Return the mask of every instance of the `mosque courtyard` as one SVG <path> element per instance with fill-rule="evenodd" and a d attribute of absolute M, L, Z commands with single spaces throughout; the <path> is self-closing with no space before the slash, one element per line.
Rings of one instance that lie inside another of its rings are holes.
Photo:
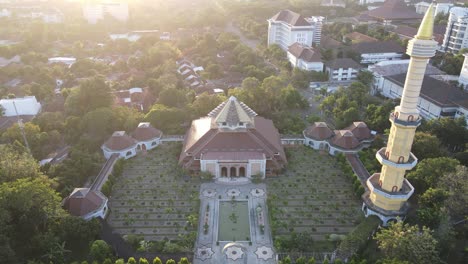
<path fill-rule="evenodd" d="M 273 246 L 275 240 L 291 237 L 295 233 L 306 233 L 314 240 L 310 247 L 310 252 L 332 252 L 335 244 L 328 239 L 333 235 L 345 235 L 355 227 L 360 216 L 361 201 L 354 194 L 352 184 L 342 172 L 336 162 L 335 158 L 303 146 L 287 149 L 288 166 L 282 175 L 269 178 L 256 185 L 242 177 L 226 182 L 203 182 L 198 179 L 182 175 L 177 165 L 177 155 L 180 151 L 180 144 L 166 143 L 153 150 L 128 160 L 122 176 L 114 186 L 110 201 L 111 212 L 107 220 L 115 230 L 122 235 L 140 235 L 147 241 L 161 241 L 165 240 L 178 241 L 197 232 L 194 245 L 195 256 L 194 263 L 275 263 L 276 253 L 282 253 Z M 180 250 L 192 251 L 193 244 Z"/>

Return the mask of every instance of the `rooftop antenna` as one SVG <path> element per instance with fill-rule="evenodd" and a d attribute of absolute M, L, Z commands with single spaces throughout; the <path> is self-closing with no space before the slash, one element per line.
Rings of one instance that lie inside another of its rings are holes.
<path fill-rule="evenodd" d="M 20 129 L 20 131 L 22 135 L 24 142 L 29 154 L 31 154 L 31 152 L 28 141 L 27 140 L 24 130 L 24 124 L 18 113 L 16 105 L 14 101 L 13 100 L 13 105 L 15 110 L 18 121 L 17 122 Z"/>

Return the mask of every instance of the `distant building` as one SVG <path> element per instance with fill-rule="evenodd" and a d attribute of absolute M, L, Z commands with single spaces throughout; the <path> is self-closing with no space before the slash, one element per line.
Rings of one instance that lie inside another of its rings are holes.
<path fill-rule="evenodd" d="M 11 11 L 10 11 L 7 9 L 1 9 L 0 12 L 0 18 L 3 17 L 10 17 L 11 15 Z"/>
<path fill-rule="evenodd" d="M 287 162 L 279 134 L 272 121 L 258 116 L 255 112 L 242 102 L 231 96 L 228 100 L 222 103 L 206 116 L 193 121 L 185 136 L 183 148 L 178 162 L 181 166 L 193 173 L 203 171 L 208 172 L 220 180 L 232 178 L 249 178 L 257 174 L 263 177 L 277 174 L 285 166 Z"/>
<path fill-rule="evenodd" d="M 48 59 L 48 63 L 52 64 L 53 63 L 59 63 L 64 64 L 70 67 L 75 63 L 76 63 L 76 58 L 72 57 L 53 57 Z"/>
<path fill-rule="evenodd" d="M 304 130 L 303 135 L 305 139 L 305 145 L 317 150 L 322 150 L 327 152 L 331 155 L 337 155 L 338 153 L 349 154 L 353 154 L 358 152 L 364 148 L 369 147 L 374 138 L 375 132 L 371 131 L 364 122 L 355 122 L 348 127 L 342 130 L 336 130 L 332 131 L 325 122 L 316 122 Z"/>
<path fill-rule="evenodd" d="M 468 54 L 464 54 L 465 59 L 462 67 L 458 81 L 461 85 L 462 84 L 465 90 L 468 88 L 468 58 L 467 60 Z"/>
<path fill-rule="evenodd" d="M 450 8 L 454 6 L 455 1 L 449 0 L 438 0 L 435 5 L 436 7 L 435 11 L 435 15 L 442 14 L 446 14 L 449 12 Z M 427 11 L 432 1 L 422 1 L 415 4 L 416 12 L 419 14 L 425 14 Z"/>
<path fill-rule="evenodd" d="M 299 14 L 289 10 L 283 10 L 268 20 L 269 27 L 268 30 L 268 45 L 277 44 L 285 51 L 294 43 L 299 43 L 305 46 L 311 47 L 313 44 L 320 45 L 322 25 L 324 17 L 315 17 L 305 18 Z"/>
<path fill-rule="evenodd" d="M 62 207 L 66 209 L 71 215 L 80 217 L 85 220 L 89 220 L 95 218 L 100 218 L 105 219 L 108 211 L 108 198 L 103 194 L 100 191 L 92 190 L 88 188 L 75 188 L 71 194 L 62 201 Z"/>
<path fill-rule="evenodd" d="M 321 6 L 330 7 L 340 7 L 345 8 L 346 6 L 346 2 L 343 0 L 322 0 L 321 5 Z"/>
<path fill-rule="evenodd" d="M 400 25 L 391 31 L 398 35 L 401 40 L 409 40 L 413 38 L 417 33 L 417 28 L 411 27 L 404 25 Z M 434 40 L 438 42 L 440 46 L 441 45 L 442 45 L 444 37 L 444 35 L 436 32 L 434 28 L 434 35 L 433 33 Z"/>
<path fill-rule="evenodd" d="M 369 22 L 374 21 L 385 25 L 403 23 L 408 23 L 417 22 L 423 17 L 419 14 L 411 7 L 407 6 L 404 0 L 386 0 L 383 5 L 374 9 L 367 11 L 363 12 L 357 19 L 364 22 L 365 21 Z"/>
<path fill-rule="evenodd" d="M 322 72 L 324 64 L 323 64 L 320 53 L 318 48 L 315 48 L 304 46 L 298 43 L 294 43 L 288 48 L 287 52 L 287 56 L 289 61 L 293 67 L 301 68 L 299 69 L 310 71 L 315 71 Z"/>
<path fill-rule="evenodd" d="M 104 19 L 106 15 L 108 15 L 120 21 L 125 22 L 128 20 L 129 15 L 128 4 L 123 2 L 108 2 L 100 1 L 102 2 L 94 3 L 84 4 L 82 8 L 84 18 L 88 23 L 92 24 L 96 24 L 100 20 Z"/>
<path fill-rule="evenodd" d="M 381 41 L 377 42 L 364 42 L 352 45 L 351 50 L 357 53 L 361 56 L 360 64 L 371 64 L 383 61 L 398 60 L 402 58 L 405 50 L 400 44 L 394 41 Z"/>
<path fill-rule="evenodd" d="M 17 64 L 21 63 L 21 57 L 18 55 L 15 56 L 9 59 L 2 57 L 0 57 L 0 67 L 5 67 L 11 64 L 13 64 L 17 63 Z"/>
<path fill-rule="evenodd" d="M 373 65 L 369 65 L 368 70 L 372 73 L 374 77 L 373 88 L 373 93 L 379 92 L 383 90 L 384 80 L 385 82 L 385 77 L 390 76 L 406 73 L 408 70 L 409 64 L 409 60 L 395 60 L 391 61 L 384 61 L 377 63 Z M 428 64 L 426 68 L 425 75 L 444 75 L 445 73 L 432 65 Z"/>
<path fill-rule="evenodd" d="M 349 41 L 351 44 L 355 44 L 363 42 L 378 42 L 378 39 L 374 38 L 356 31 L 346 34 L 343 38 L 343 42 L 345 42 L 345 43 Z"/>
<path fill-rule="evenodd" d="M 386 1 L 384 0 L 359 0 L 359 5 L 365 5 L 377 3 L 382 3 Z"/>
<path fill-rule="evenodd" d="M 27 96 L 22 98 L 4 99 L 0 99 L 0 105 L 4 112 L 3 115 L 7 117 L 20 115 L 21 116 L 25 115 L 30 116 L 36 116 L 40 112 L 41 108 L 41 104 L 37 100 L 35 96 Z"/>
<path fill-rule="evenodd" d="M 448 117 L 452 118 L 460 116 L 464 116 L 468 119 L 468 93 L 447 83 L 425 75 L 423 81 L 417 105 L 421 116 L 426 119 L 435 119 L 443 117 Z M 380 94 L 388 98 L 394 99 L 402 96 L 406 73 L 384 77 L 383 89 L 379 90 Z"/>
<path fill-rule="evenodd" d="M 468 20 L 468 8 L 464 7 L 452 7 L 449 12 L 449 17 L 444 37 L 444 40 L 441 49 L 442 51 L 447 52 L 457 53 L 460 49 L 468 48 L 468 32 L 467 28 Z"/>
<path fill-rule="evenodd" d="M 325 69 L 329 76 L 329 80 L 333 82 L 347 81 L 351 81 L 356 79 L 359 72 L 362 67 L 360 64 L 349 58 L 339 58 L 325 63 Z"/>

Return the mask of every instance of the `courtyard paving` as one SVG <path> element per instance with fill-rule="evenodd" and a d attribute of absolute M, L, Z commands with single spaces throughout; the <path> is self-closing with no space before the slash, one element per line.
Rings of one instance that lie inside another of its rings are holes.
<path fill-rule="evenodd" d="M 230 184 L 225 182 L 203 183 L 200 189 L 200 199 L 201 203 L 200 208 L 199 227 L 195 253 L 194 264 L 218 264 L 222 263 L 233 264 L 247 263 L 252 264 L 271 264 L 276 263 L 276 256 L 273 247 L 270 228 L 268 222 L 268 209 L 266 205 L 266 200 L 267 196 L 265 184 L 254 184 L 247 182 Z M 220 214 L 219 207 L 219 203 L 224 201 L 228 202 L 233 201 L 246 201 L 248 204 L 248 214 L 250 225 L 250 236 L 240 241 L 218 241 L 218 235 Z"/>

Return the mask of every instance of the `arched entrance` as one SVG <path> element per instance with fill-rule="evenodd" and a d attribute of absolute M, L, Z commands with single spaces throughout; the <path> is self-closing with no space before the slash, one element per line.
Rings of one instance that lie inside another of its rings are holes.
<path fill-rule="evenodd" d="M 221 170 L 221 177 L 227 177 L 227 168 L 226 167 L 222 167 Z"/>
<path fill-rule="evenodd" d="M 245 171 L 245 167 L 240 167 L 239 170 L 239 177 L 245 177 L 246 175 Z"/>
<path fill-rule="evenodd" d="M 142 143 L 141 148 L 143 151 L 146 151 L 146 146 L 147 145 L 143 144 Z"/>
<path fill-rule="evenodd" d="M 230 176 L 233 177 L 237 177 L 237 172 L 235 167 L 231 167 L 230 170 Z"/>

